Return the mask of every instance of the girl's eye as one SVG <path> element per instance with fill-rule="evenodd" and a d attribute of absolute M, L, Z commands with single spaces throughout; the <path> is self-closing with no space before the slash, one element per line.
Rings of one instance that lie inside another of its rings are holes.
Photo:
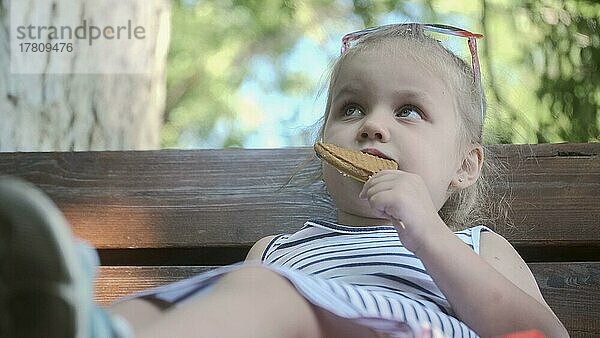
<path fill-rule="evenodd" d="M 343 116 L 346 117 L 353 117 L 362 115 L 363 113 L 360 107 L 359 107 L 355 105 L 345 105 L 342 109 Z"/>
<path fill-rule="evenodd" d="M 399 118 L 406 119 L 423 119 L 424 116 L 420 109 L 414 106 L 410 105 L 407 105 L 400 108 L 400 109 L 395 112 L 395 116 Z"/>

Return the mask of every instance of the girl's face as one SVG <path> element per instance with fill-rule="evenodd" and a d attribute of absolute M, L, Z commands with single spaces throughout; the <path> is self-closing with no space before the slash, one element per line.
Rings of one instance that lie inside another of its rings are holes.
<path fill-rule="evenodd" d="M 331 89 L 331 107 L 324 131 L 324 141 L 357 150 L 375 150 L 398 162 L 400 170 L 418 174 L 423 178 L 434 204 L 439 210 L 446 201 L 450 184 L 460 167 L 463 159 L 458 150 L 458 116 L 454 105 L 453 92 L 441 77 L 424 68 L 425 63 L 399 53 L 392 56 L 381 51 L 369 51 L 356 54 L 346 59 L 340 68 L 337 79 Z M 373 214 L 367 202 L 358 198 L 363 184 L 341 175 L 335 168 L 323 164 L 323 176 L 328 189 L 340 212 L 358 217 L 373 218 Z M 370 219 L 370 224 L 381 223 Z"/>

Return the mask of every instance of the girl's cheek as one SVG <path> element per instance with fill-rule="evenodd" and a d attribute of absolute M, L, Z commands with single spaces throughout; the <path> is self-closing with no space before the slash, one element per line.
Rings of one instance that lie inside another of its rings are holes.
<path fill-rule="evenodd" d="M 339 125 L 331 125 L 325 129 L 324 134 L 324 140 L 329 140 L 331 144 L 332 143 L 337 143 L 334 141 L 338 141 L 342 139 L 344 135 L 350 135 L 349 133 L 349 129 L 347 126 Z"/>

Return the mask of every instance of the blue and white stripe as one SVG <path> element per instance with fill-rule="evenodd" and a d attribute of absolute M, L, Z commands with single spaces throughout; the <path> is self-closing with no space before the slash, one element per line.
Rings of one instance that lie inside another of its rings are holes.
<path fill-rule="evenodd" d="M 427 272 L 420 259 L 402 245 L 394 226 L 351 227 L 321 220 L 307 221 L 301 230 L 291 235 L 280 235 L 273 239 L 263 254 L 263 262 L 280 270 L 290 271 L 284 273 L 309 301 L 336 314 L 353 318 L 373 319 L 395 320 L 406 324 L 417 331 L 423 321 L 441 329 L 448 337 L 473 337 L 477 335 L 455 317 L 449 303 Z M 455 233 L 466 245 L 479 252 L 479 232 L 489 230 L 482 225 Z M 307 279 L 321 281 L 322 289 L 317 296 L 311 282 L 304 284 Z M 377 326 L 381 321 L 375 320 L 371 326 L 375 329 L 383 329 Z M 320 292 L 325 292 L 328 297 L 324 297 Z"/>

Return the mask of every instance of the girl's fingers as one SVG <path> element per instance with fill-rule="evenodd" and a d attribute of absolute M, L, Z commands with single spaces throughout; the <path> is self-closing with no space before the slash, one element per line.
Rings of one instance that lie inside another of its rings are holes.
<path fill-rule="evenodd" d="M 388 173 L 384 171 L 379 173 L 372 177 L 364 184 L 360 194 L 359 193 L 359 198 L 363 199 L 367 199 L 366 191 L 370 192 L 373 188 L 382 184 L 388 182 L 392 183 L 398 179 L 397 175 Z"/>
<path fill-rule="evenodd" d="M 373 186 L 367 188 L 363 188 L 363 189 L 359 195 L 359 198 L 365 200 L 379 193 L 384 191 L 388 191 L 393 189 L 393 186 L 389 184 L 385 184 L 379 183 L 380 184 L 372 185 Z"/>

